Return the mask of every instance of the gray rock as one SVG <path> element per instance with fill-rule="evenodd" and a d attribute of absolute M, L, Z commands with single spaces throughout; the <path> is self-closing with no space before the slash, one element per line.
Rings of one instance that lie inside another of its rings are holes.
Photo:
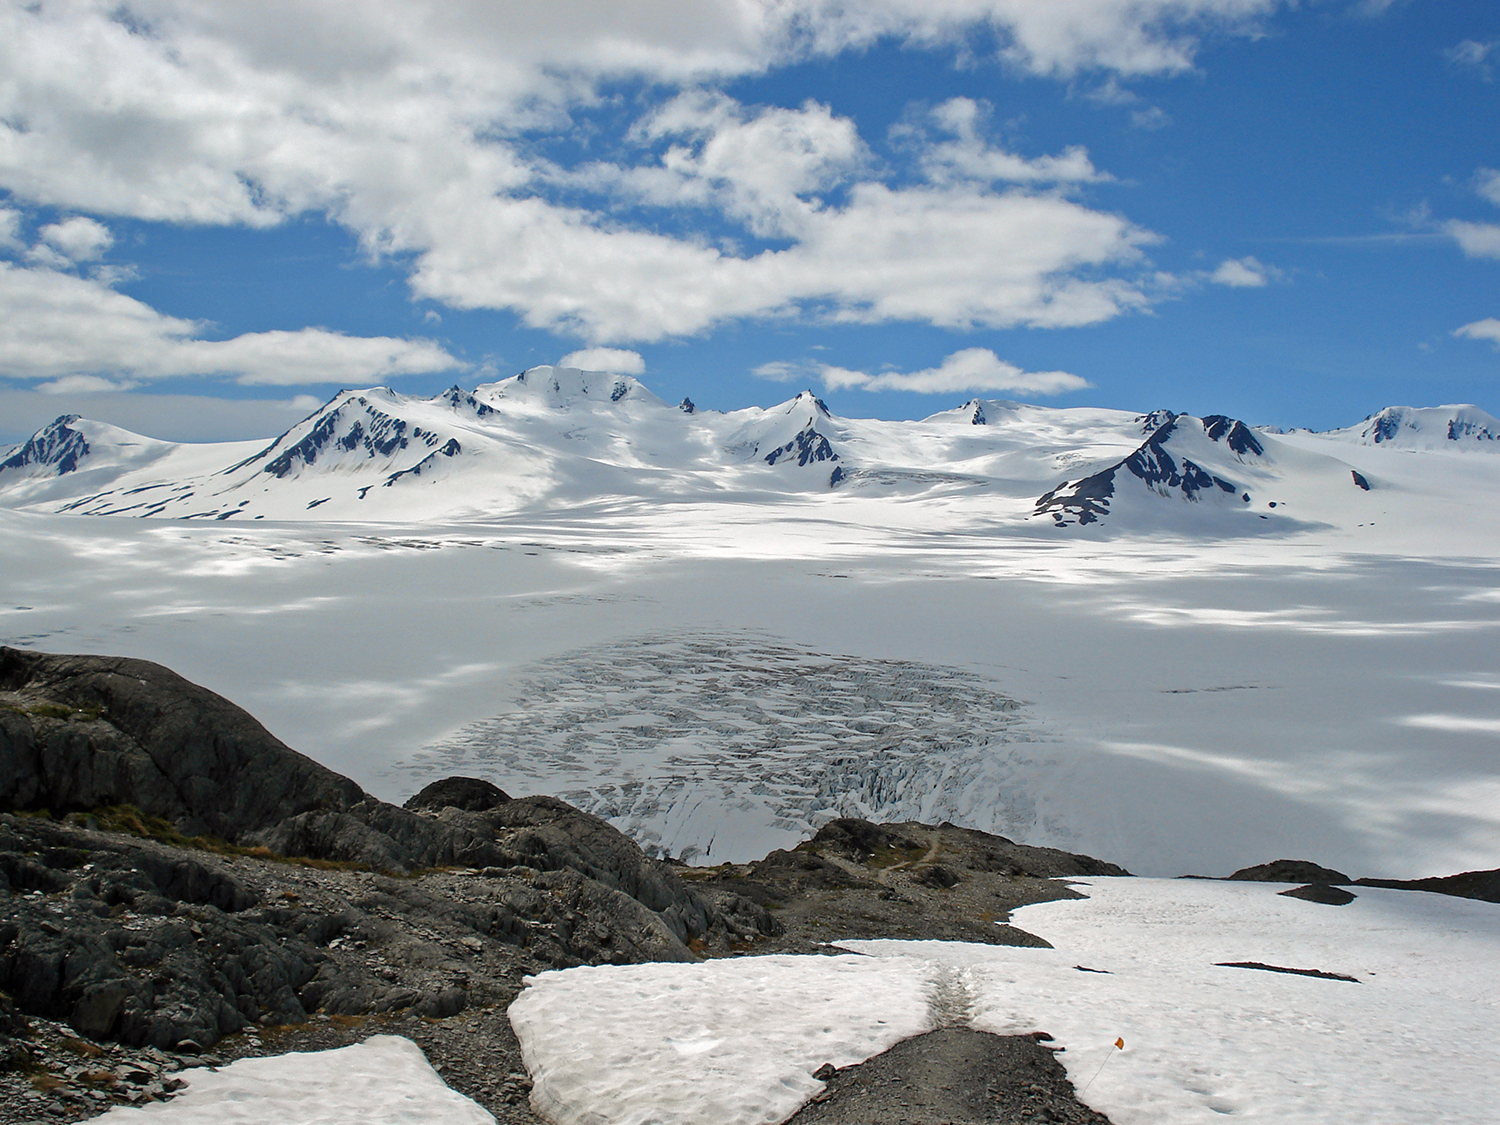
<path fill-rule="evenodd" d="M 12 710 L 0 710 L 0 809 L 46 808 L 55 812 L 127 804 L 174 822 L 186 835 L 209 834 L 232 840 L 307 810 L 350 807 L 366 797 L 356 784 L 283 745 L 240 707 L 154 663 L 126 658 L 51 655 L 0 646 L 0 692 L 10 693 Z"/>
<path fill-rule="evenodd" d="M 1310 884 L 1277 893 L 1282 896 L 1290 897 L 1321 904 L 1339 906 L 1348 904 L 1356 899 L 1356 895 L 1342 888 L 1325 883 Z"/>
<path fill-rule="evenodd" d="M 486 780 L 461 777 L 450 777 L 431 783 L 405 802 L 404 808 L 411 811 L 438 810 L 448 807 L 474 812 L 484 812 L 512 799 L 502 790 Z"/>
<path fill-rule="evenodd" d="M 1228 877 L 1230 880 L 1274 882 L 1305 884 L 1346 884 L 1352 881 L 1348 876 L 1338 871 L 1326 868 L 1307 860 L 1282 859 L 1238 870 Z"/>

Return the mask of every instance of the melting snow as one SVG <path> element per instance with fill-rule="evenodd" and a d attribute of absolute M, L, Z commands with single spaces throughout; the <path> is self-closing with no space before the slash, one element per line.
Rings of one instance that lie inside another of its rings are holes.
<path fill-rule="evenodd" d="M 771 957 L 681 965 L 583 968 L 540 974 L 511 1010 L 536 1087 L 537 1106 L 563 1125 L 599 1122 L 674 1125 L 774 1125 L 822 1087 L 810 1074 L 822 1064 L 855 1062 L 967 1009 L 973 1027 L 1003 1034 L 1047 1030 L 1066 1051 L 1059 1056 L 1085 1101 L 1120 1125 L 1201 1125 L 1227 1115 L 1285 1125 L 1408 1125 L 1416 1120 L 1491 1125 L 1500 1060 L 1500 906 L 1424 893 L 1360 888 L 1354 903 L 1337 908 L 1279 896 L 1280 885 L 1175 880 L 1095 879 L 1083 886 L 1090 899 L 1027 906 L 1014 921 L 1053 942 L 1052 950 L 932 942 L 850 941 L 867 958 Z M 1358 982 L 1223 967 L 1232 960 L 1344 973 Z"/>
<path fill-rule="evenodd" d="M 450 1089 L 432 1068 L 418 1046 L 408 1039 L 380 1034 L 356 1045 L 334 1050 L 242 1059 L 216 1070 L 200 1069 L 183 1072 L 189 1088 L 172 1101 L 140 1107 L 117 1107 L 96 1120 L 111 1125 L 129 1125 L 136 1122 L 166 1125 L 494 1125 L 494 1118 L 478 1104 Z"/>

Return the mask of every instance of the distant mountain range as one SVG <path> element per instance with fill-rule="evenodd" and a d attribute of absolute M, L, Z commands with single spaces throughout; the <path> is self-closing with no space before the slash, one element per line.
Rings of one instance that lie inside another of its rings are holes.
<path fill-rule="evenodd" d="M 1382 483 L 1345 461 L 1359 446 L 1418 452 L 1500 450 L 1500 421 L 1473 406 L 1389 407 L 1356 426 L 1321 434 L 1259 430 L 1226 416 L 1043 407 L 979 398 L 916 422 L 841 418 L 809 391 L 771 408 L 718 412 L 661 401 L 633 377 L 540 366 L 503 381 L 420 399 L 381 388 L 343 392 L 273 441 L 191 445 L 159 441 L 73 415 L 61 417 L 0 457 L 0 505 L 37 511 L 226 520 L 458 520 L 630 499 L 663 503 L 784 501 L 813 503 L 823 497 L 968 498 L 995 520 L 1040 520 L 1058 527 L 1171 521 L 1318 520 L 1349 509 Z"/>

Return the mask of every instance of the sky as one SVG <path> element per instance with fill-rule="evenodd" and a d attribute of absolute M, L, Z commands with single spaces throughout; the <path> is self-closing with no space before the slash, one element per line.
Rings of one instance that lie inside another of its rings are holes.
<path fill-rule="evenodd" d="M 78 413 L 161 438 L 192 441 L 273 436 L 342 388 L 385 385 L 412 395 L 477 384 L 554 362 L 635 375 L 663 398 L 721 410 L 776 403 L 810 387 L 843 415 L 916 419 L 978 396 L 1069 406 L 1232 414 L 1253 424 L 1337 428 L 1389 405 L 1472 403 L 1500 414 L 1500 7 L 1491 0 L 920 0 L 506 0 L 257 0 L 0 0 L 0 442 L 15 442 L 60 413 Z"/>

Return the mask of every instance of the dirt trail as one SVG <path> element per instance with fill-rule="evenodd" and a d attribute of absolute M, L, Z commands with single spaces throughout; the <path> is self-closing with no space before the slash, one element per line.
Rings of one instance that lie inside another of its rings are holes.
<path fill-rule="evenodd" d="M 793 1116 L 785 1125 L 1025 1125 L 1048 1122 L 1070 1125 L 1109 1125 L 1108 1119 L 1079 1102 L 1065 1072 L 1051 1050 L 1031 1036 L 998 1036 L 963 1027 L 939 1029 L 904 1041 L 864 1063 L 834 1072 L 824 1093 Z"/>

